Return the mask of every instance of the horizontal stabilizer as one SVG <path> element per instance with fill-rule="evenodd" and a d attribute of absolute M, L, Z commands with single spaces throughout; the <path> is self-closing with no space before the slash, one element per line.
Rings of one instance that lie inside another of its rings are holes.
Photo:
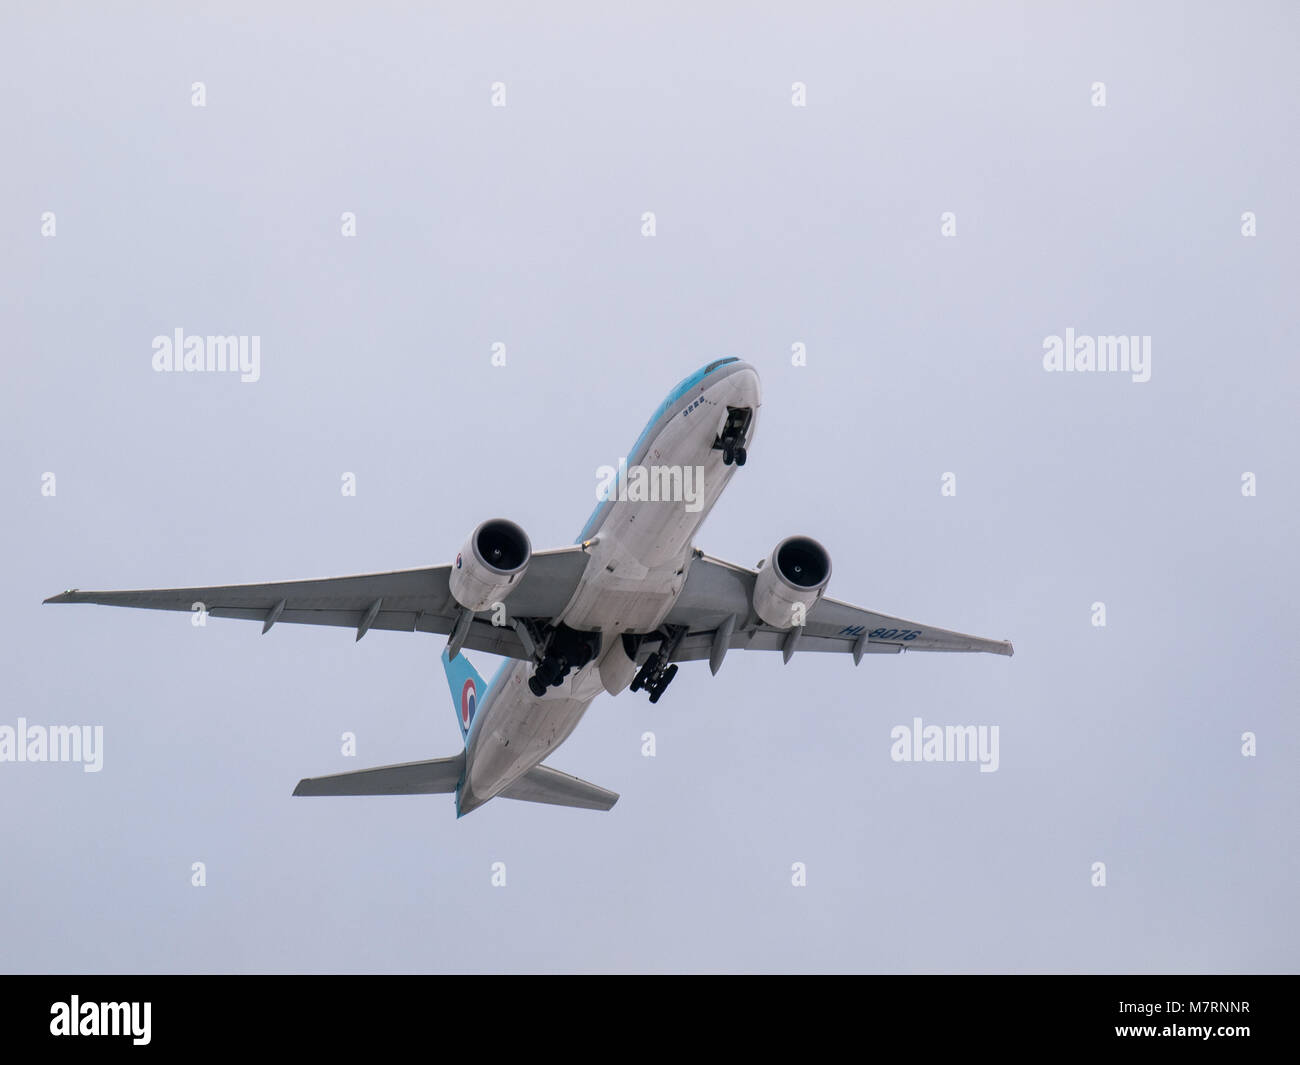
<path fill-rule="evenodd" d="M 453 757 L 373 768 L 301 780 L 293 792 L 295 796 L 340 795 L 344 796 L 455 793 L 463 772 L 465 757 L 463 752 Z"/>
<path fill-rule="evenodd" d="M 509 787 L 499 794 L 503 797 L 523 801 L 606 811 L 617 802 L 619 794 L 544 765 L 538 765 L 526 773 Z"/>

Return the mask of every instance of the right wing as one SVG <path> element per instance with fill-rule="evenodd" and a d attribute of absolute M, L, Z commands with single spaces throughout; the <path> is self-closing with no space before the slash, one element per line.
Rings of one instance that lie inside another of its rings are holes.
<path fill-rule="evenodd" d="M 429 568 L 333 578 L 243 585 L 125 591 L 69 591 L 44 601 L 48 603 L 80 603 L 189 612 L 202 608 L 213 617 L 261 621 L 264 633 L 277 623 L 326 625 L 356 629 L 358 639 L 371 629 L 425 632 L 450 635 L 461 610 L 449 590 L 450 565 Z M 569 603 L 590 558 L 580 545 L 534 553 L 522 579 L 507 601 L 508 617 L 551 620 Z M 517 632 L 511 625 L 493 626 L 489 610 L 475 616 L 463 646 L 469 649 L 522 659 L 530 658 Z"/>
<path fill-rule="evenodd" d="M 702 555 L 692 559 L 683 589 L 664 622 L 668 626 L 681 626 L 687 630 L 672 655 L 672 661 L 709 660 L 719 628 L 732 618 L 734 627 L 727 642 L 728 649 L 849 652 L 859 661 L 863 653 L 896 653 L 903 651 L 958 652 L 983 652 L 1009 656 L 1014 653 L 1010 642 L 973 636 L 884 615 L 829 598 L 819 599 L 808 611 L 806 623 L 794 644 L 790 644 L 791 630 L 769 627 L 754 615 L 752 604 L 756 571 Z"/>

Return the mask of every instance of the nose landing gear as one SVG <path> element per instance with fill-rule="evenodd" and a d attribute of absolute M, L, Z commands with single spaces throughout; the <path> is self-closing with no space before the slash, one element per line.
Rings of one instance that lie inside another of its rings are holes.
<path fill-rule="evenodd" d="M 745 445 L 747 434 L 752 420 L 753 412 L 751 408 L 742 408 L 728 407 L 727 419 L 713 445 L 713 449 L 722 449 L 724 465 L 732 465 L 743 466 L 747 459 L 747 451 Z"/>

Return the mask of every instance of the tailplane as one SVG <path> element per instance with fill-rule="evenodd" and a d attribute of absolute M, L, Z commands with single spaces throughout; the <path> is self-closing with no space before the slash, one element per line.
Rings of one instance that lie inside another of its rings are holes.
<path fill-rule="evenodd" d="M 294 796 L 315 796 L 334 795 L 341 796 L 451 793 L 456 791 L 464 771 L 465 753 L 447 758 L 385 766 L 301 780 L 293 792 Z"/>
<path fill-rule="evenodd" d="M 452 757 L 373 768 L 301 780 L 293 792 L 294 796 L 356 796 L 455 793 L 464 775 L 466 755 L 462 752 Z M 604 811 L 611 809 L 620 797 L 617 793 L 544 765 L 537 765 L 500 793 L 501 797 L 522 801 Z"/>
<path fill-rule="evenodd" d="M 524 801 L 606 811 L 613 807 L 620 797 L 617 793 L 544 765 L 537 765 L 500 793 L 501 797 Z"/>

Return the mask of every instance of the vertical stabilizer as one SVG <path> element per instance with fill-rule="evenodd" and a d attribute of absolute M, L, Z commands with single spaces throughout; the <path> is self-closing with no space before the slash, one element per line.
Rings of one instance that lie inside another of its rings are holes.
<path fill-rule="evenodd" d="M 463 653 L 458 654 L 454 659 L 450 659 L 445 649 L 440 656 L 445 671 L 463 740 L 467 738 L 477 709 L 487 691 L 487 685 Z"/>

